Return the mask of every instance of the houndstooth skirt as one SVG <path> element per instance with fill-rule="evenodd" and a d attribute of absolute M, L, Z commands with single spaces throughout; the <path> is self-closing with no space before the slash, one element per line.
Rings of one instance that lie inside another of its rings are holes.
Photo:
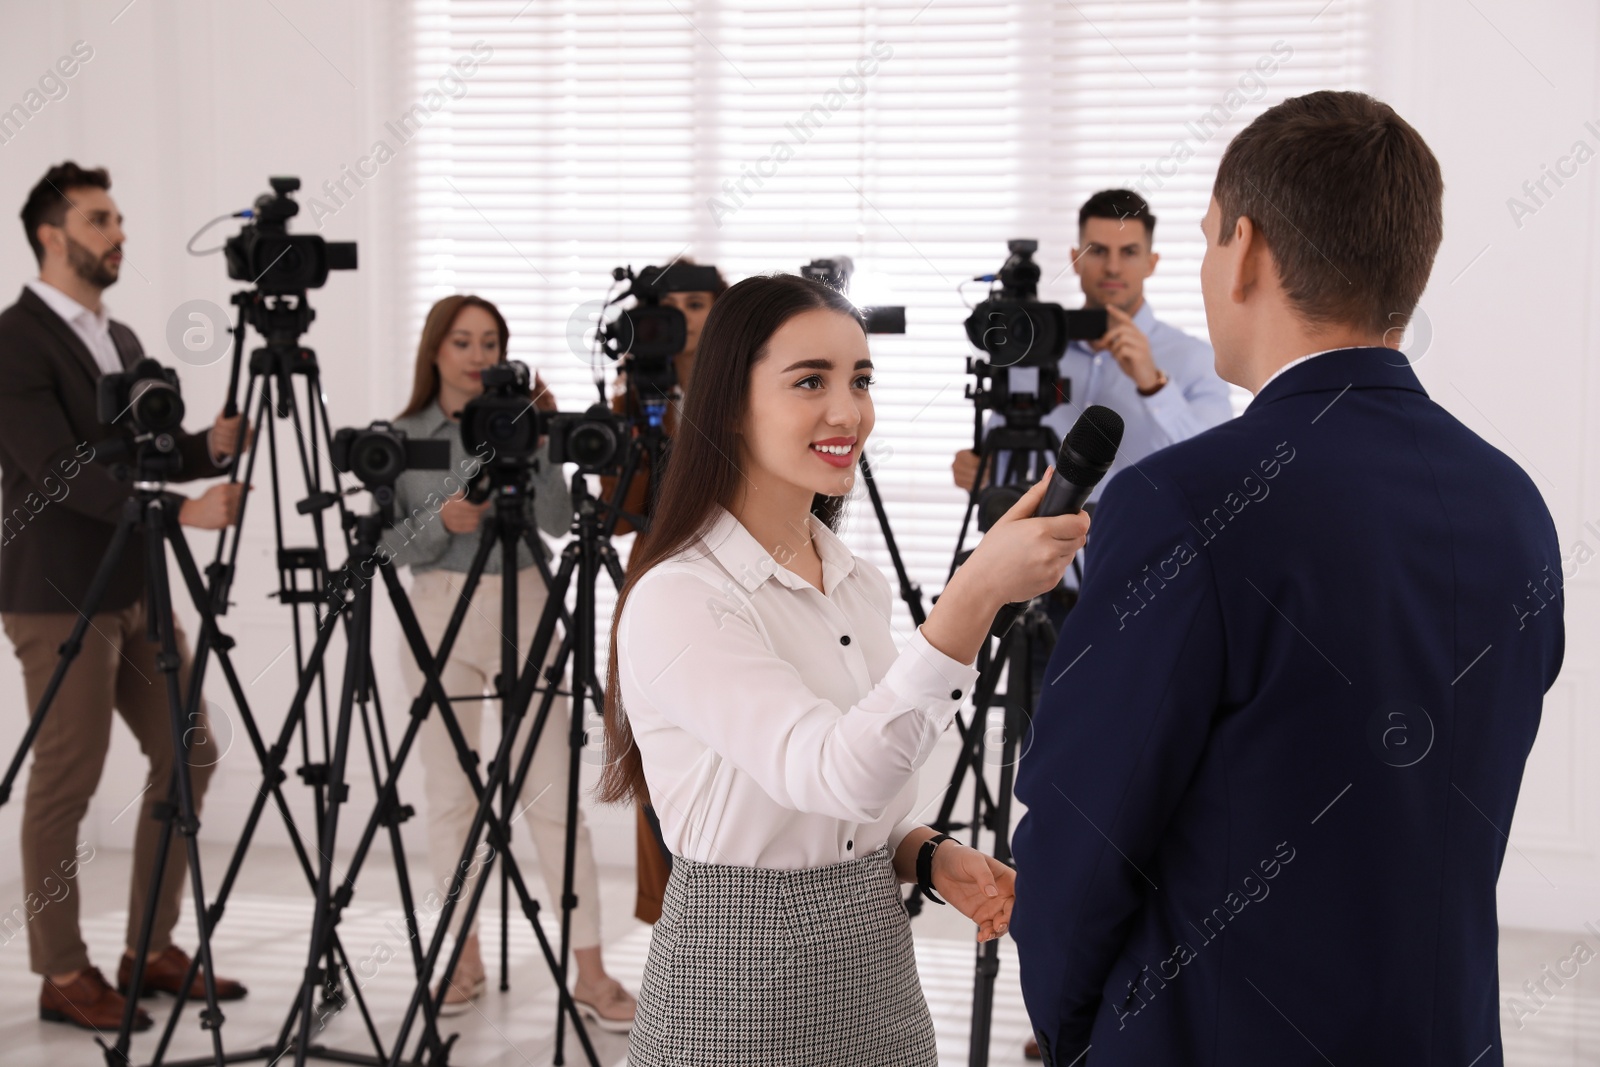
<path fill-rule="evenodd" d="M 831 1067 L 934 1067 L 937 1063 L 934 1030 L 918 979 L 910 929 L 886 847 L 861 859 L 814 869 L 784 870 L 708 864 L 675 857 L 659 921 L 655 926 L 630 1041 L 630 1067 Z"/>

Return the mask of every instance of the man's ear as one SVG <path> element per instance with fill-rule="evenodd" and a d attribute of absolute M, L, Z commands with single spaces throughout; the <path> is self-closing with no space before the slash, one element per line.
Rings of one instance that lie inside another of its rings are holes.
<path fill-rule="evenodd" d="M 35 235 L 43 249 L 48 253 L 52 247 L 51 243 L 54 233 L 63 232 L 61 228 L 42 221 L 35 229 Z"/>
<path fill-rule="evenodd" d="M 1071 267 L 1075 275 L 1081 276 L 1081 271 L 1079 267 L 1079 263 L 1081 256 L 1081 249 L 1075 246 L 1070 251 L 1070 261 Z"/>
<path fill-rule="evenodd" d="M 1263 271 L 1273 269 L 1263 260 L 1270 257 L 1270 253 L 1251 219 L 1241 214 L 1235 222 L 1229 245 L 1233 248 L 1233 256 L 1230 261 L 1228 283 L 1229 299 L 1236 303 L 1242 303 L 1259 285 L 1263 278 Z"/>
<path fill-rule="evenodd" d="M 1150 263 L 1150 269 L 1149 274 L 1153 274 L 1155 271 L 1161 257 L 1159 253 L 1152 250 L 1149 257 Z"/>

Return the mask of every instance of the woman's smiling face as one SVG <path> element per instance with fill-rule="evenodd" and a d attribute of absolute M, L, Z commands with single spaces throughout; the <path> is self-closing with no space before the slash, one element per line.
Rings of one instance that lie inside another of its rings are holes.
<path fill-rule="evenodd" d="M 750 483 L 758 487 L 790 486 L 797 491 L 833 496 L 846 496 L 853 487 L 857 462 L 875 423 L 874 406 L 869 390 L 873 368 L 864 331 L 858 321 L 836 310 L 812 309 L 794 315 L 772 335 L 763 357 L 751 367 L 748 405 L 741 428 L 740 467 Z"/>

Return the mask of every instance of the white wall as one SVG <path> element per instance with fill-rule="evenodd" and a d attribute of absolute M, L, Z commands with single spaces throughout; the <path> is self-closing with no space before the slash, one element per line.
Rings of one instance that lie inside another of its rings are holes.
<path fill-rule="evenodd" d="M 1599 335 L 1600 161 L 1588 162 L 1518 225 L 1506 202 L 1581 139 L 1600 150 L 1600 11 L 1584 0 L 1544 2 L 1405 0 L 1378 6 L 1384 61 L 1376 65 L 1374 87 L 1420 129 L 1441 159 L 1446 179 L 1446 238 L 1423 308 L 1432 334 L 1417 369 L 1434 397 L 1531 470 L 1554 513 L 1563 547 L 1600 550 L 1600 472 L 1596 468 L 1600 379 L 1590 367 Z M 174 0 L 65 0 L 47 5 L 7 0 L 0 16 L 0 107 L 20 100 L 38 77 L 80 39 L 95 49 L 63 98 L 49 103 L 0 149 L 0 203 L 18 206 L 46 166 L 67 157 L 110 167 L 129 235 L 123 279 L 106 300 L 156 357 L 177 363 L 164 339 L 172 310 L 191 298 L 225 303 L 232 289 L 219 258 L 191 259 L 183 246 L 197 226 L 254 198 L 270 174 L 298 174 L 311 191 L 364 153 L 409 100 L 401 3 L 361 0 L 335 5 L 289 0 L 263 6 Z M 1600 730 L 1594 725 L 1596 639 L 1600 637 L 1600 564 L 1590 564 L 1567 582 L 1568 665 L 1552 693 L 1528 773 L 1502 879 L 1503 918 L 1510 924 L 1570 927 L 1600 917 Z M 325 237 L 360 241 L 362 267 L 312 295 L 319 316 L 305 340 L 319 352 L 334 425 L 355 424 L 394 412 L 404 398 L 412 338 L 399 335 L 396 262 L 403 216 L 403 152 L 321 228 Z M 264 495 L 256 501 L 228 628 L 241 642 L 234 658 L 264 731 L 276 733 L 292 688 L 284 609 L 263 597 L 273 583 Z M 96 846 L 118 846 L 128 839 L 127 821 L 110 822 L 140 787 L 141 758 L 121 727 L 86 833 Z M 208 796 L 206 835 L 223 841 L 235 836 L 259 777 L 241 732 Z M 183 369 L 194 427 L 215 410 L 226 387 L 226 364 Z M 395 736 L 403 726 L 393 626 L 384 621 L 375 648 Z M 633 836 L 625 812 L 594 813 L 602 861 L 630 862 Z M 35 268 L 21 233 L 0 241 L 0 299 L 8 300 Z M 16 671 L 0 670 L 0 751 L 9 752 L 25 721 Z M 13 864 L 20 800 L 0 810 L 0 870 Z M 213 673 L 206 692 L 235 720 L 220 675 Z M 262 837 L 284 841 L 277 817 L 268 811 Z M 304 789 L 291 777 L 288 790 L 305 820 Z M 195 550 L 209 559 L 211 536 L 199 535 Z"/>
<path fill-rule="evenodd" d="M 1591 156 L 1600 151 L 1600 8 L 1583 0 L 1541 2 L 1408 0 L 1381 6 L 1380 35 L 1387 53 L 1375 67 L 1375 89 L 1421 131 L 1441 161 L 1446 184 L 1445 240 L 1421 305 L 1433 334 L 1416 369 L 1433 398 L 1530 471 L 1553 514 L 1563 553 L 1600 553 L 1600 378 L 1593 366 L 1600 343 L 1600 210 L 1600 162 L 1589 160 L 1538 205 L 1521 190 L 1584 141 Z M 1545 703 L 1544 719 L 1526 774 L 1500 884 L 1503 923 L 1568 928 L 1600 918 L 1600 734 L 1593 715 L 1597 697 L 1595 652 L 1600 634 L 1600 564 L 1567 567 L 1566 665 Z M 1506 201 L 1516 196 L 1537 210 L 1515 219 Z M 1484 522 L 1497 521 L 1486 506 Z"/>

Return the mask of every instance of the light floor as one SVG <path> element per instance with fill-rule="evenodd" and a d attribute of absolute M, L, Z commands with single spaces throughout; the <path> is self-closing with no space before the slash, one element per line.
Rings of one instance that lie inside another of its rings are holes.
<path fill-rule="evenodd" d="M 268 1044 L 283 1024 L 303 967 L 310 897 L 288 852 L 251 854 L 215 939 L 221 972 L 245 981 L 252 991 L 245 1000 L 225 1005 L 224 1045 L 232 1053 Z M 485 956 L 490 959 L 491 987 L 472 1012 L 442 1021 L 443 1033 L 459 1032 L 449 1063 L 463 1067 L 521 1067 L 551 1063 L 556 996 L 533 934 L 516 911 L 510 928 L 510 992 L 499 993 L 493 953 L 499 916 L 497 909 L 484 918 Z M 362 986 L 383 1040 L 390 1040 L 411 990 L 409 951 L 394 931 L 402 928 L 394 878 L 375 852 L 339 931 L 348 953 L 372 978 Z M 1586 966 L 1531 1014 L 1533 1002 L 1518 1015 L 1509 1005 L 1501 1014 L 1507 1064 L 1517 1067 L 1572 1067 L 1600 1063 L 1600 965 Z M 38 979 L 28 970 L 25 936 L 0 943 L 0 1065 L 67 1067 L 104 1064 L 104 1056 L 89 1033 L 37 1020 Z M 921 980 L 938 1032 L 941 1063 L 967 1064 L 974 951 L 963 919 L 932 907 L 913 922 Z M 85 934 L 96 964 L 113 980 L 125 923 L 128 853 L 104 851 L 81 886 Z M 633 871 L 603 868 L 601 889 L 608 969 L 636 990 L 648 948 L 649 928 L 632 920 Z M 1576 935 L 1508 930 L 1501 937 L 1502 998 L 1522 994 L 1522 984 L 1571 955 Z M 1006 941 L 996 989 L 989 1063 L 1002 1067 L 1020 1066 L 1027 1023 L 1017 982 L 1014 952 Z M 370 1054 L 374 1048 L 353 1005 L 328 1021 L 318 1040 L 332 1048 Z M 210 1035 L 201 1031 L 191 1007 L 180 1022 L 166 1061 L 210 1055 Z M 156 1027 L 133 1039 L 133 1063 L 148 1064 L 172 1000 L 162 998 L 145 1002 L 156 1016 Z M 601 1063 L 612 1067 L 626 1062 L 626 1038 L 590 1030 Z M 213 882 L 225 867 L 226 853 L 208 848 L 204 865 Z M 7 883 L 0 883 L 0 900 L 18 897 L 13 866 Z M 193 919 L 187 912 L 177 940 L 193 945 Z M 567 1064 L 585 1062 L 568 1029 Z"/>

